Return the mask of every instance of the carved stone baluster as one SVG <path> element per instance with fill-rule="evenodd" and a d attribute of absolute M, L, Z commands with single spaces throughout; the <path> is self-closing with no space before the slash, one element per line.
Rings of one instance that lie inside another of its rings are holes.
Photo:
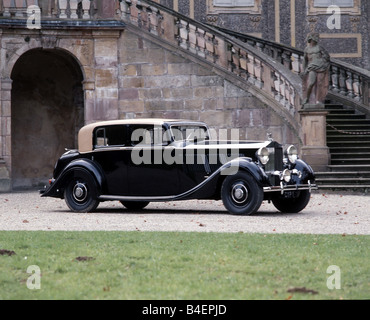
<path fill-rule="evenodd" d="M 152 11 L 150 15 L 149 16 L 149 24 L 150 32 L 156 35 L 160 34 L 159 33 L 158 27 L 159 21 L 159 16 L 158 18 L 159 12 L 159 11 L 157 8 L 153 7 L 151 7 L 151 11 Z"/>
<path fill-rule="evenodd" d="M 262 69 L 261 62 L 259 59 L 255 58 L 254 60 L 255 64 L 254 62 L 255 79 L 256 77 L 255 84 L 256 86 L 261 89 L 263 87 L 262 78 L 262 72 L 261 67 Z"/>
<path fill-rule="evenodd" d="M 241 77 L 245 78 L 243 79 L 248 79 L 248 73 L 247 58 L 247 54 L 245 50 L 241 49 L 240 50 L 240 54 L 239 58 Z"/>
<path fill-rule="evenodd" d="M 197 39 L 198 51 L 197 53 L 200 57 L 205 58 L 205 31 L 199 28 L 198 28 L 196 33 Z"/>
<path fill-rule="evenodd" d="M 275 99 L 276 100 L 280 102 L 281 98 L 280 87 L 280 74 L 276 72 L 273 71 L 274 79 L 275 79 L 274 82 Z"/>
<path fill-rule="evenodd" d="M 90 0 L 84 0 L 82 1 L 83 17 L 81 18 L 86 19 L 90 19 L 90 7 L 91 3 Z M 122 6 L 126 5 L 125 4 L 122 0 L 121 5 Z"/>
<path fill-rule="evenodd" d="M 205 34 L 206 53 L 206 57 L 208 61 L 214 62 L 215 60 L 214 53 L 215 55 L 215 49 L 214 45 L 213 36 L 211 33 L 207 32 Z"/>
<path fill-rule="evenodd" d="M 226 69 L 228 68 L 228 62 L 227 57 L 229 44 L 227 43 L 223 37 L 221 37 L 215 36 L 214 41 L 215 55 L 215 63 L 216 63 L 220 66 Z"/>
<path fill-rule="evenodd" d="M 291 53 L 288 51 L 283 51 L 282 54 L 282 62 L 284 66 L 290 70 L 292 69 L 291 64 Z"/>
<path fill-rule="evenodd" d="M 11 15 L 10 10 L 12 3 L 11 5 L 12 0 L 3 0 L 3 10 L 4 8 L 3 16 L 6 17 L 10 17 Z"/>
<path fill-rule="evenodd" d="M 358 74 L 354 73 L 353 76 L 353 83 L 354 99 L 357 101 L 361 101 L 360 83 L 360 78 Z"/>
<path fill-rule="evenodd" d="M 346 95 L 347 92 L 346 87 L 346 71 L 344 69 L 340 69 L 339 78 L 339 93 L 342 95 Z"/>
<path fill-rule="evenodd" d="M 293 53 L 291 58 L 292 60 L 292 71 L 297 74 L 301 73 L 300 72 L 300 64 L 299 55 L 294 53 Z"/>
<path fill-rule="evenodd" d="M 130 7 L 130 20 L 134 25 L 139 26 L 139 10 L 137 5 L 137 1 L 136 0 L 132 0 L 132 3 Z M 127 4 L 127 1 L 126 2 Z"/>
<path fill-rule="evenodd" d="M 239 73 L 234 71 L 236 70 L 234 69 L 239 68 L 239 61 L 237 56 L 236 58 L 236 49 L 233 45 L 229 45 L 228 48 L 227 55 L 228 67 L 228 71 L 232 72 Z"/>
<path fill-rule="evenodd" d="M 71 19 L 78 19 L 77 11 L 78 5 L 78 0 L 68 0 L 70 1 Z"/>
<path fill-rule="evenodd" d="M 189 42 L 189 51 L 195 54 L 196 54 L 197 48 L 196 49 L 197 43 L 196 26 L 191 24 L 189 24 L 189 32 L 188 36 Z"/>
<path fill-rule="evenodd" d="M 15 16 L 18 17 L 23 17 L 25 12 L 24 0 L 15 0 L 16 13 Z"/>
<path fill-rule="evenodd" d="M 186 21 L 184 20 L 180 20 L 180 27 L 179 31 L 180 35 L 180 47 L 181 47 L 186 50 L 188 50 L 188 36 L 189 32 L 188 29 L 188 25 Z"/>
<path fill-rule="evenodd" d="M 256 45 L 257 49 L 261 52 L 264 52 L 264 47 L 265 47 L 264 43 L 260 42 L 257 42 Z"/>
<path fill-rule="evenodd" d="M 280 75 L 280 103 L 284 105 L 285 107 L 286 105 L 286 83 L 284 78 Z"/>
<path fill-rule="evenodd" d="M 295 111 L 296 111 L 295 106 L 295 92 L 294 87 L 290 85 L 289 87 L 290 99 L 289 101 L 290 105 L 290 110 L 292 115 L 294 115 Z"/>
<path fill-rule="evenodd" d="M 353 98 L 355 97 L 353 87 L 353 76 L 352 72 L 348 71 L 346 71 L 347 77 L 346 82 L 346 86 L 348 93 L 348 97 Z"/>
<path fill-rule="evenodd" d="M 142 5 L 143 3 L 142 1 L 138 1 L 138 6 L 137 4 L 138 12 L 138 26 L 144 29 L 149 31 L 148 20 L 148 14 L 149 12 L 150 13 L 150 9 L 148 13 L 147 11 L 146 8 Z"/>
<path fill-rule="evenodd" d="M 247 55 L 247 67 L 249 76 L 248 81 L 253 84 L 255 84 L 256 78 L 254 68 L 254 57 L 249 52 Z"/>
<path fill-rule="evenodd" d="M 338 68 L 336 66 L 332 66 L 331 69 L 331 79 L 332 91 L 339 93 L 339 83 Z"/>
<path fill-rule="evenodd" d="M 59 4 L 60 12 L 59 18 L 64 19 L 68 18 L 67 17 L 66 11 L 67 9 L 68 1 L 66 0 L 59 0 Z"/>

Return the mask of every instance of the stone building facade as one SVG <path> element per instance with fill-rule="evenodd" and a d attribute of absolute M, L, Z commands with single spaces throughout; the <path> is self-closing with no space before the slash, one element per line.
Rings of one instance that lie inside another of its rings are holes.
<path fill-rule="evenodd" d="M 85 124 L 101 120 L 147 117 L 181 118 L 206 121 L 213 128 L 238 128 L 241 139 L 263 140 L 269 131 L 277 141 L 288 144 L 293 143 L 300 145 L 302 141 L 298 133 L 282 115 L 276 112 L 259 96 L 224 78 L 212 68 L 208 68 L 165 46 L 127 30 L 118 0 L 89 1 L 85 0 L 38 0 L 42 11 L 40 28 L 27 28 L 26 1 L 2 0 L 0 6 L 0 191 L 44 185 L 52 173 L 54 164 L 65 148 L 77 148 L 76 136 L 79 129 Z M 219 8 L 210 0 L 157 0 L 156 2 L 205 22 L 293 45 L 293 34 L 297 46 L 304 46 L 304 36 L 311 28 L 318 30 L 322 25 L 320 12 L 303 17 L 305 0 L 246 1 L 252 5 L 245 7 Z M 356 34 L 361 34 L 361 57 L 350 58 L 352 62 L 365 67 L 369 64 L 363 32 L 367 32 L 366 23 L 361 23 L 368 6 L 365 0 L 354 0 L 361 8 L 361 14 L 349 13 L 349 17 L 359 17 Z M 296 18 L 296 31 L 286 30 L 288 23 L 283 23 L 284 15 Z M 276 10 L 279 6 L 281 15 L 278 25 Z M 344 36 L 345 41 L 352 41 L 349 36 Z M 296 4 L 293 16 L 291 6 Z M 66 3 L 65 11 L 61 3 Z"/>
<path fill-rule="evenodd" d="M 338 58 L 345 62 L 370 70 L 370 2 L 366 0 L 158 0 L 164 5 L 172 8 L 199 21 L 243 33 L 251 34 L 264 39 L 277 42 L 303 50 L 305 46 L 306 35 L 312 31 L 320 33 L 322 43 L 328 50 L 333 58 Z M 328 9 L 329 6 L 337 5 L 339 9 Z"/>

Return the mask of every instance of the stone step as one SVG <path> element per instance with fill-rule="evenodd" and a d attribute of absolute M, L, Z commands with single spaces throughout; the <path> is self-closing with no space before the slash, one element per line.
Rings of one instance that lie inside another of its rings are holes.
<path fill-rule="evenodd" d="M 346 134 L 340 133 L 338 134 L 327 134 L 327 142 L 347 141 L 351 141 L 356 140 L 354 141 L 359 142 L 364 141 L 362 142 L 370 141 L 370 134 Z"/>
<path fill-rule="evenodd" d="M 370 148 L 370 141 L 365 141 L 347 140 L 336 140 L 334 141 L 328 141 L 327 144 L 330 149 L 334 147 L 339 147 L 343 148 L 354 147 L 356 148 L 361 147 L 366 148 Z"/>
<path fill-rule="evenodd" d="M 335 126 L 328 124 L 327 127 L 327 132 L 338 132 L 338 130 L 345 131 L 354 131 L 352 130 L 361 131 L 370 131 L 370 122 L 369 120 L 367 124 L 359 124 L 355 123 L 351 124 L 343 123 L 345 124 L 336 124 Z"/>
<path fill-rule="evenodd" d="M 370 119 L 363 118 L 361 119 L 356 118 L 356 119 L 349 118 L 347 119 L 334 117 L 332 118 L 327 118 L 327 123 L 334 126 L 339 125 L 358 125 L 363 124 L 367 125 L 370 123 Z"/>
<path fill-rule="evenodd" d="M 370 164 L 366 165 L 360 165 L 346 164 L 344 165 L 328 165 L 328 170 L 332 172 L 353 172 L 364 171 L 369 172 L 370 170 Z"/>
<path fill-rule="evenodd" d="M 329 111 L 329 114 L 327 115 L 346 115 L 351 116 L 356 114 L 357 113 L 353 110 L 349 109 L 330 109 L 326 111 Z"/>
<path fill-rule="evenodd" d="M 332 158 L 331 161 L 331 165 L 361 165 L 359 164 L 368 165 L 366 164 L 370 165 L 370 158 Z"/>
<path fill-rule="evenodd" d="M 330 178 L 328 179 L 335 178 L 339 179 L 344 178 L 350 178 L 354 179 L 361 178 L 366 178 L 370 179 L 370 171 L 341 171 L 333 172 L 327 171 L 329 172 L 315 172 L 315 175 L 317 179 L 321 179 Z"/>
<path fill-rule="evenodd" d="M 366 121 L 366 115 L 362 114 L 351 114 L 351 115 L 340 113 L 330 113 L 326 116 L 327 120 L 337 119 L 340 120 L 361 120 L 365 119 Z"/>
<path fill-rule="evenodd" d="M 342 152 L 334 153 L 336 152 L 331 152 L 331 159 L 338 160 L 342 159 L 347 160 L 359 159 L 362 157 L 369 159 L 370 159 L 370 152 L 362 152 L 364 153 L 358 152 L 348 152 L 346 153 Z M 367 151 L 369 150 L 367 147 Z"/>

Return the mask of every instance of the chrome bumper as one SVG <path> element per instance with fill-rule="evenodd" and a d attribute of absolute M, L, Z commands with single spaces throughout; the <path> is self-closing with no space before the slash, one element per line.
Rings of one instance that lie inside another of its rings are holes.
<path fill-rule="evenodd" d="M 311 184 L 310 180 L 309 182 L 308 180 L 308 184 L 287 185 L 284 185 L 282 181 L 280 184 L 280 186 L 274 186 L 264 187 L 263 190 L 265 192 L 281 192 L 281 194 L 284 194 L 284 192 L 298 191 L 303 190 L 309 190 L 310 194 L 312 190 L 317 190 L 318 188 L 319 187 L 315 184 Z"/>

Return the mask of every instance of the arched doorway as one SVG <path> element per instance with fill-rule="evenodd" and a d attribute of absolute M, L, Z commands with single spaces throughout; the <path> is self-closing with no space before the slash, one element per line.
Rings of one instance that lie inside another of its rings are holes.
<path fill-rule="evenodd" d="M 43 186 L 52 175 L 54 164 L 66 148 L 77 148 L 76 138 L 78 130 L 84 123 L 84 95 L 82 86 L 83 76 L 81 69 L 74 57 L 62 50 L 33 49 L 23 54 L 17 61 L 12 71 L 11 77 L 13 81 L 11 100 L 12 107 L 11 111 L 12 167 L 12 177 L 13 189 L 36 187 Z"/>

